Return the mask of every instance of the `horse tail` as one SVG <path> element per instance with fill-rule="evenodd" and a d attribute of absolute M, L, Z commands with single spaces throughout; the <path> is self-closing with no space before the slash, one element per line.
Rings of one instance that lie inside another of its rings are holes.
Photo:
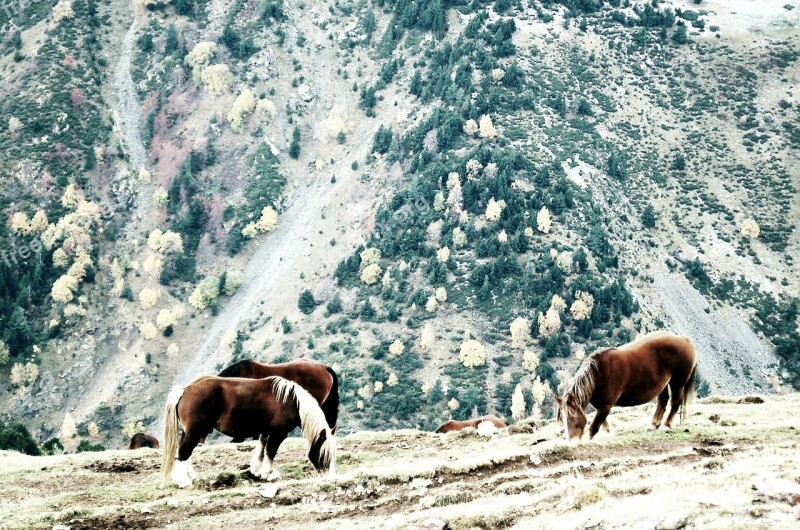
<path fill-rule="evenodd" d="M 245 369 L 251 367 L 249 366 L 250 360 L 243 360 L 232 364 L 223 369 L 218 375 L 220 377 L 248 377 L 250 371 Z"/>
<path fill-rule="evenodd" d="M 339 407 L 339 390 L 338 377 L 335 371 L 331 368 L 326 366 L 325 368 L 332 378 L 332 386 L 328 395 L 324 402 L 320 404 L 332 433 L 335 434 L 338 419 Z"/>
<path fill-rule="evenodd" d="M 680 410 L 680 421 L 682 425 L 685 421 L 688 413 L 688 405 L 695 393 L 695 385 L 697 365 L 696 363 L 693 367 L 689 377 L 683 388 L 683 398 Z"/>
<path fill-rule="evenodd" d="M 273 380 L 276 400 L 285 403 L 293 397 L 298 409 L 298 413 L 303 433 L 310 446 L 309 457 L 313 459 L 312 454 L 317 455 L 318 468 L 321 472 L 335 468 L 335 462 L 336 442 L 324 413 L 315 398 L 298 384 L 277 376 L 267 378 Z"/>
<path fill-rule="evenodd" d="M 180 429 L 179 420 L 177 412 L 177 405 L 184 392 L 184 388 L 176 387 L 170 393 L 168 397 L 165 409 L 164 444 L 162 455 L 162 474 L 166 480 L 170 477 L 174 464 L 179 442 L 179 433 Z"/>

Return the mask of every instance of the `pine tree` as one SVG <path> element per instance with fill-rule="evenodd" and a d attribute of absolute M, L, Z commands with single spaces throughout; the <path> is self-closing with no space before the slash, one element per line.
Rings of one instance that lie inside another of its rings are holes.
<path fill-rule="evenodd" d="M 481 300 L 488 300 L 491 295 L 491 289 L 488 275 L 485 275 L 484 278 L 483 283 L 481 287 L 478 292 L 478 298 Z"/>
<path fill-rule="evenodd" d="M 676 44 L 680 45 L 688 43 L 687 31 L 685 25 L 681 23 L 677 27 L 676 31 L 672 35 L 672 39 Z"/>
<path fill-rule="evenodd" d="M 10 351 L 17 355 L 28 347 L 32 340 L 32 333 L 30 325 L 23 309 L 19 305 L 15 305 L 7 324 L 4 336 L 4 340 Z"/>
<path fill-rule="evenodd" d="M 299 297 L 298 302 L 298 307 L 300 311 L 307 315 L 311 314 L 317 306 L 317 303 L 313 295 L 308 289 L 302 291 Z"/>
<path fill-rule="evenodd" d="M 656 218 L 655 211 L 652 205 L 648 204 L 645 208 L 642 215 L 642 225 L 646 228 L 654 228 L 656 224 Z"/>
<path fill-rule="evenodd" d="M 298 159 L 300 154 L 300 132 L 298 127 L 295 127 L 292 137 L 292 141 L 290 145 L 289 152 L 289 156 L 293 159 Z"/>

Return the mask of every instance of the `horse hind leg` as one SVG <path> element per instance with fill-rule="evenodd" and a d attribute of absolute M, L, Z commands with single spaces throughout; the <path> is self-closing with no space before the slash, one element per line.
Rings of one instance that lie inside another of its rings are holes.
<path fill-rule="evenodd" d="M 684 394 L 684 390 L 682 385 L 675 385 L 675 388 L 670 384 L 671 396 L 670 410 L 664 425 L 666 429 L 671 430 L 671 425 L 675 416 L 679 411 L 682 405 Z"/>
<path fill-rule="evenodd" d="M 651 423 L 650 429 L 655 430 L 659 428 L 669 400 L 669 386 L 665 386 L 663 390 L 659 395 L 657 399 L 657 407 Z"/>

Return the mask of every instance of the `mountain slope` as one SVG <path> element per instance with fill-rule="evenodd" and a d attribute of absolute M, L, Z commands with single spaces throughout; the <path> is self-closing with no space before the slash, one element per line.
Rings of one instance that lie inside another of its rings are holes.
<path fill-rule="evenodd" d="M 66 413 L 73 414 L 84 437 L 93 422 L 110 443 L 138 429 L 156 430 L 167 389 L 246 356 L 274 362 L 306 355 L 333 364 L 341 376 L 344 429 L 433 426 L 448 418 L 490 412 L 508 416 L 518 386 L 524 410 L 547 414 L 552 397 L 586 353 L 664 327 L 689 335 L 698 345 L 703 392 L 772 392 L 780 382 L 798 385 L 797 229 L 799 128 L 797 11 L 772 0 L 756 11 L 745 2 L 624 2 L 612 1 L 303 3 L 212 0 L 131 3 L 63 0 L 0 21 L 11 29 L 0 66 L 7 75 L 1 132 L 5 224 L 2 302 L 3 399 L 9 417 L 25 421 L 41 440 L 58 434 Z"/>

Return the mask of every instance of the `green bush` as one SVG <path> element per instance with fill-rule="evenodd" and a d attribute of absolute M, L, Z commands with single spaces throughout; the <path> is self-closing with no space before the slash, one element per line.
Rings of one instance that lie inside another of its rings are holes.
<path fill-rule="evenodd" d="M 0 424 L 0 449 L 16 451 L 33 456 L 41 455 L 41 451 L 25 426 L 19 423 L 12 423 L 10 424 Z"/>
<path fill-rule="evenodd" d="M 298 127 L 295 127 L 293 131 L 291 143 L 289 149 L 289 156 L 293 159 L 298 159 L 300 154 L 300 131 Z"/>
<path fill-rule="evenodd" d="M 317 306 L 317 303 L 312 293 L 308 290 L 303 290 L 300 295 L 298 301 L 298 307 L 300 311 L 307 315 L 311 314 Z"/>
<path fill-rule="evenodd" d="M 643 211 L 641 220 L 642 224 L 645 228 L 655 228 L 657 218 L 656 217 L 655 211 L 652 205 L 648 204 Z"/>
<path fill-rule="evenodd" d="M 77 453 L 88 452 L 97 452 L 104 451 L 107 449 L 101 444 L 93 444 L 87 440 L 82 440 L 79 444 L 76 450 Z"/>
<path fill-rule="evenodd" d="M 385 127 L 381 125 L 375 134 L 373 142 L 372 152 L 383 154 L 387 153 L 392 144 L 393 134 L 391 128 Z"/>

